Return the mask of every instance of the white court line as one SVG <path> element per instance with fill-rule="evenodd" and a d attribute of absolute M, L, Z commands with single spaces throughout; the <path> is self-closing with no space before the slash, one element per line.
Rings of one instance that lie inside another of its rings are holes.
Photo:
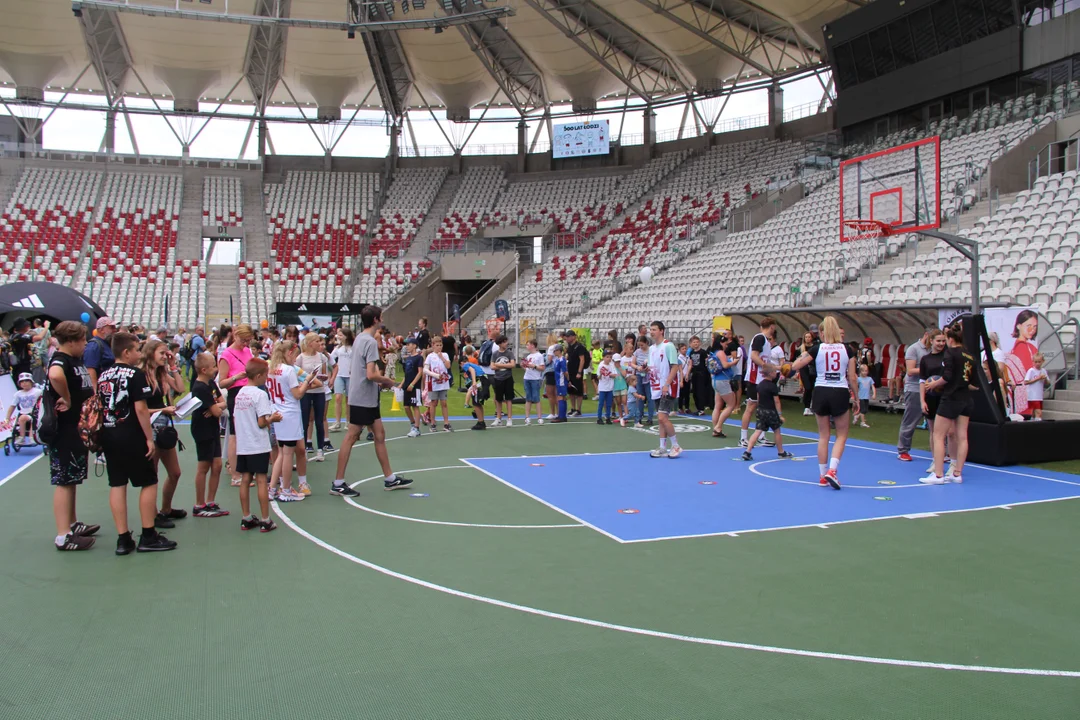
<path fill-rule="evenodd" d="M 617 624 L 529 607 L 448 587 L 398 572 L 355 556 L 324 541 L 300 527 L 278 508 L 276 513 L 292 530 L 320 547 L 354 563 L 393 578 L 421 587 L 457 597 L 541 617 L 641 636 L 673 640 L 701 645 L 753 651 L 782 655 L 821 659 L 838 660 L 857 663 L 925 669 L 1013 675 L 1080 678 L 1080 671 L 984 666 L 897 659 L 797 649 L 691 636 Z"/>
<path fill-rule="evenodd" d="M 346 496 L 345 501 L 349 504 L 357 508 L 373 514 L 389 518 L 425 524 L 459 527 L 509 529 L 539 529 L 578 528 L 583 526 L 579 524 L 557 524 L 537 525 L 468 523 L 430 520 L 399 515 L 380 511 L 361 504 Z M 442 470 L 461 469 L 473 469 L 466 465 L 455 465 L 399 471 L 403 474 Z M 356 488 L 357 486 L 370 481 L 384 478 L 381 474 L 350 483 L 350 487 Z"/>
<path fill-rule="evenodd" d="M 524 459 L 570 457 L 580 457 L 591 456 L 604 457 L 612 455 L 641 454 L 648 454 L 653 447 L 651 444 L 649 449 L 641 450 L 588 453 L 560 453 L 533 455 L 514 455 L 502 456 L 472 457 L 462 461 L 475 460 L 501 460 Z M 728 451 L 740 451 L 745 450 L 740 445 L 726 447 L 693 449 L 683 448 L 683 454 L 698 453 L 708 453 Z M 790 443 L 793 446 L 798 446 L 816 444 L 816 442 Z M 784 443 L 785 448 L 790 444 Z"/>
<path fill-rule="evenodd" d="M 470 466 L 510 488 L 525 495 L 555 511 L 560 513 L 580 524 L 590 528 L 603 535 L 620 543 L 626 542 L 625 541 L 578 517 L 546 501 L 541 498 L 518 487 L 504 480 L 500 477 L 472 463 L 467 459 L 461 459 L 462 462 Z"/>
<path fill-rule="evenodd" d="M 819 486 L 819 481 L 814 481 L 800 480 L 792 478 L 787 478 L 768 474 L 757 469 L 759 465 L 778 462 L 783 462 L 786 460 L 778 458 L 756 462 L 749 466 L 750 472 L 761 477 L 792 483 Z M 932 486 L 921 483 L 914 484 L 882 486 L 877 484 L 869 486 L 843 484 L 843 489 L 857 489 L 890 490 L 898 488 L 928 488 Z"/>
<path fill-rule="evenodd" d="M 47 455 L 43 454 L 39 453 L 38 454 L 16 470 L 0 480 L 0 486 L 2 486 L 26 470 L 32 465 Z"/>

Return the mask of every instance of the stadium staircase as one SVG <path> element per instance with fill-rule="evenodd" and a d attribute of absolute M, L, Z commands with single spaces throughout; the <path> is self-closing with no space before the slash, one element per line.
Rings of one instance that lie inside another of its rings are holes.
<path fill-rule="evenodd" d="M 1072 380 L 1064 390 L 1056 390 L 1051 398 L 1044 401 L 1043 417 L 1047 420 L 1080 420 L 1080 381 Z"/>
<path fill-rule="evenodd" d="M 233 301 L 233 318 L 240 322 L 258 322 L 253 318 L 239 318 L 239 293 L 237 269 L 233 266 L 225 265 L 208 265 L 207 269 L 206 284 L 206 321 L 208 326 L 214 326 L 230 320 L 230 296 Z"/>
<path fill-rule="evenodd" d="M 244 228 L 244 259 L 257 262 L 266 262 L 270 260 L 270 250 L 271 242 L 267 232 L 268 223 L 261 177 L 255 174 L 246 174 L 243 178 L 243 214 L 245 219 Z"/>
<path fill-rule="evenodd" d="M 434 201 L 413 239 L 409 248 L 405 255 L 405 259 L 414 260 L 424 260 L 439 227 L 448 214 L 450 206 L 461 184 L 463 178 L 462 174 L 448 173 L 436 196 Z"/>
<path fill-rule="evenodd" d="M 179 227 L 177 235 L 176 259 L 200 259 L 202 254 L 203 196 L 203 173 L 193 168 L 185 168 L 183 172 L 183 192 L 181 206 Z"/>

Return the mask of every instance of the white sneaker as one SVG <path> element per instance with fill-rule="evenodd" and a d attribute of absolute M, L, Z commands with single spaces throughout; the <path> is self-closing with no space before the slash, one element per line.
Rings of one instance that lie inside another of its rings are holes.
<path fill-rule="evenodd" d="M 739 447 L 745 448 L 748 447 L 748 439 L 746 438 L 741 438 L 739 443 Z"/>
<path fill-rule="evenodd" d="M 336 422 L 329 425 L 329 431 L 334 432 L 339 430 L 339 424 Z"/>
<path fill-rule="evenodd" d="M 543 425 L 544 423 L 544 418 L 540 417 L 537 421 L 538 425 Z"/>
<path fill-rule="evenodd" d="M 932 461 L 929 466 L 927 468 L 925 472 L 929 474 L 934 473 L 935 469 L 935 465 Z"/>
<path fill-rule="evenodd" d="M 509 427 L 513 426 L 512 425 L 512 419 L 508 418 L 506 422 L 506 426 Z"/>
<path fill-rule="evenodd" d="M 321 449 L 316 452 L 314 459 L 315 462 L 323 462 L 324 460 L 324 455 L 322 450 Z"/>
<path fill-rule="evenodd" d="M 498 427 L 501 423 L 500 419 L 498 418 L 497 418 L 492 421 L 491 426 L 494 427 Z"/>
<path fill-rule="evenodd" d="M 931 471 L 926 477 L 919 479 L 920 483 L 932 485 L 940 485 L 946 483 L 946 479 L 942 476 L 938 476 Z"/>
<path fill-rule="evenodd" d="M 950 465 L 945 475 L 946 479 L 950 482 L 959 484 L 963 482 L 962 476 L 954 466 L 950 464 Z"/>
<path fill-rule="evenodd" d="M 418 427 L 414 426 L 413 425 L 406 437 L 419 437 L 421 433 Z"/>
<path fill-rule="evenodd" d="M 811 409 L 807 408 L 805 408 L 803 412 L 803 416 L 809 416 L 813 415 L 813 413 Z"/>
<path fill-rule="evenodd" d="M 668 458 L 673 459 L 678 457 L 682 454 L 683 450 L 680 446 L 675 446 L 668 451 L 667 456 Z"/>
<path fill-rule="evenodd" d="M 525 421 L 525 425 L 527 426 L 531 425 L 531 418 L 526 418 Z"/>
<path fill-rule="evenodd" d="M 103 454 L 99 454 L 95 456 L 95 465 L 105 465 L 105 460 Z"/>
<path fill-rule="evenodd" d="M 552 414 L 548 414 L 545 419 L 549 420 L 553 420 L 556 419 L 556 415 Z"/>
<path fill-rule="evenodd" d="M 668 450 L 663 448 L 655 448 L 650 453 L 650 457 L 655 458 L 663 458 L 668 456 Z"/>

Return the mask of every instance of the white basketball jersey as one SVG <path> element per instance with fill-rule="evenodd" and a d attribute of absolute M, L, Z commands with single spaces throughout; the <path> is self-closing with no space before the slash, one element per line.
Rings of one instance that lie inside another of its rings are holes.
<path fill-rule="evenodd" d="M 847 373 L 849 361 L 848 351 L 845 345 L 840 343 L 822 344 L 817 347 L 815 362 L 817 373 L 816 387 L 849 388 Z"/>
<path fill-rule="evenodd" d="M 748 357 L 744 381 L 755 384 L 761 379 L 761 368 L 752 361 L 752 353 L 759 337 L 763 343 L 762 347 L 759 351 L 760 359 L 764 362 L 771 362 L 771 356 L 772 346 L 768 338 L 762 333 L 758 333 L 752 338 L 750 347 L 747 353 Z"/>

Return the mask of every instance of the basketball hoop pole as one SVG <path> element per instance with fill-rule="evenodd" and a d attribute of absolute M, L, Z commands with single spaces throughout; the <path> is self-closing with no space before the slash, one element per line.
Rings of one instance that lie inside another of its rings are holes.
<path fill-rule="evenodd" d="M 967 238 L 946 233 L 936 229 L 919 230 L 920 234 L 935 238 L 948 244 L 971 262 L 972 314 L 977 316 L 980 311 L 980 292 L 978 243 Z"/>

